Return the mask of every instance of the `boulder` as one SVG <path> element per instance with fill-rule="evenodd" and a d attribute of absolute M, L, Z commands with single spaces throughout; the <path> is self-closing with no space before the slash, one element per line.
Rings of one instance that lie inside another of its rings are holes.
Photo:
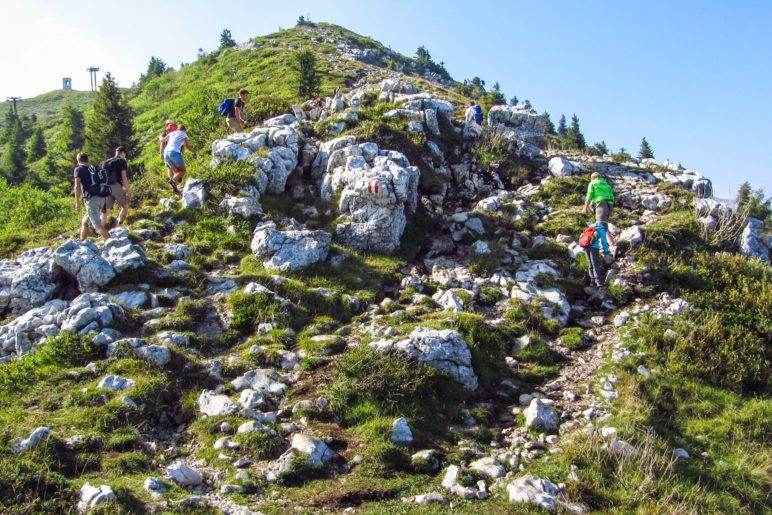
<path fill-rule="evenodd" d="M 198 401 L 199 411 L 209 416 L 222 416 L 232 414 L 238 412 L 240 407 L 230 399 L 227 395 L 217 394 L 210 390 L 204 390 L 199 396 Z"/>
<path fill-rule="evenodd" d="M 188 179 L 185 183 L 182 192 L 182 197 L 181 201 L 184 208 L 189 209 L 202 209 L 206 198 L 206 186 L 204 181 L 199 179 Z"/>
<path fill-rule="evenodd" d="M 435 330 L 422 327 L 418 327 L 412 331 L 408 339 L 399 341 L 381 340 L 368 344 L 374 348 L 381 351 L 395 350 L 406 353 L 420 362 L 425 363 L 437 369 L 448 371 L 450 377 L 468 390 L 475 390 L 478 385 L 478 379 L 471 365 L 471 353 L 464 339 L 456 330 Z"/>
<path fill-rule="evenodd" d="M 531 428 L 553 434 L 557 432 L 559 424 L 559 416 L 557 412 L 547 404 L 540 399 L 536 398 L 531 400 L 529 407 L 524 410 L 525 422 L 526 427 Z"/>
<path fill-rule="evenodd" d="M 526 110 L 521 109 L 517 106 L 500 105 L 494 106 L 488 111 L 488 125 L 491 127 L 502 127 L 510 130 L 513 138 L 540 147 L 543 145 L 546 128 L 544 117 Z"/>
<path fill-rule="evenodd" d="M 283 396 L 287 386 L 276 371 L 272 369 L 254 369 L 234 379 L 231 383 L 237 391 L 248 389 L 256 391 L 265 397 L 279 397 Z"/>
<path fill-rule="evenodd" d="M 55 272 L 52 263 L 53 250 L 49 248 L 39 248 L 26 251 L 14 260 L 0 260 L 0 316 L 7 310 L 14 314 L 24 313 L 30 309 L 43 305 L 50 297 L 56 288 L 54 281 Z"/>
<path fill-rule="evenodd" d="M 101 256 L 99 247 L 90 240 L 71 240 L 55 250 L 53 256 L 54 262 L 77 280 L 81 292 L 95 291 L 100 287 L 106 284 L 115 277 L 116 271 L 106 259 Z"/>
<path fill-rule="evenodd" d="M 361 251 L 391 252 L 399 248 L 400 240 L 406 224 L 406 213 L 414 212 L 417 206 L 419 171 L 416 167 L 411 166 L 405 156 L 397 152 L 380 150 L 373 142 L 339 148 L 331 154 L 327 163 L 327 169 L 322 178 L 321 196 L 329 201 L 339 194 L 338 210 L 347 220 L 337 226 L 337 235 L 343 244 Z"/>
<path fill-rule="evenodd" d="M 142 291 L 126 291 L 112 296 L 113 301 L 126 309 L 131 309 L 133 310 L 138 309 L 146 305 L 148 301 L 148 296 L 146 292 Z"/>
<path fill-rule="evenodd" d="M 219 207 L 232 215 L 236 215 L 245 218 L 251 218 L 263 214 L 259 201 L 259 192 L 257 188 L 251 186 L 241 189 L 240 196 L 236 197 L 230 195 L 226 195 L 225 199 L 220 203 Z"/>
<path fill-rule="evenodd" d="M 390 437 L 391 441 L 395 443 L 408 444 L 413 441 L 413 435 L 407 421 L 403 416 L 393 421 L 392 430 Z"/>
<path fill-rule="evenodd" d="M 161 367 L 167 364 L 171 361 L 171 353 L 169 349 L 161 345 L 146 345 L 135 349 L 135 355 L 152 363 L 156 366 Z"/>
<path fill-rule="evenodd" d="M 292 438 L 291 443 L 291 449 L 308 456 L 308 463 L 314 466 L 320 466 L 334 458 L 337 454 L 329 448 L 322 440 L 304 433 L 295 433 Z"/>
<path fill-rule="evenodd" d="M 98 487 L 94 486 L 89 483 L 85 483 L 80 491 L 80 500 L 77 507 L 79 512 L 85 513 L 99 505 L 108 502 L 117 500 L 117 497 L 109 485 L 102 485 Z"/>
<path fill-rule="evenodd" d="M 195 486 L 199 485 L 203 482 L 203 478 L 200 472 L 183 462 L 177 462 L 167 467 L 166 470 L 169 478 L 181 486 L 186 487 Z"/>
<path fill-rule="evenodd" d="M 644 235 L 642 230 L 640 226 L 636 225 L 627 228 L 623 230 L 619 236 L 619 240 L 628 242 L 634 247 L 640 245 L 644 239 Z"/>
<path fill-rule="evenodd" d="M 144 249 L 138 245 L 134 245 L 128 237 L 128 231 L 120 232 L 120 229 L 113 229 L 110 233 L 112 237 L 100 246 L 100 254 L 112 267 L 117 275 L 125 271 L 137 269 L 144 267 L 146 258 Z"/>
<path fill-rule="evenodd" d="M 497 479 L 506 475 L 506 469 L 495 457 L 485 457 L 474 461 L 470 464 L 470 468 L 483 474 L 492 479 Z"/>
<path fill-rule="evenodd" d="M 509 497 L 509 501 L 513 503 L 530 503 L 552 512 L 557 509 L 558 502 L 557 497 L 561 494 L 558 486 L 551 482 L 532 475 L 527 475 L 517 479 L 507 486 L 507 492 Z"/>
<path fill-rule="evenodd" d="M 764 222 L 756 218 L 748 217 L 747 224 L 740 237 L 740 253 L 745 256 L 754 257 L 767 261 L 770 259 L 769 252 L 769 248 L 765 246 L 764 242 L 760 236 L 764 228 Z"/>
<path fill-rule="evenodd" d="M 571 175 L 580 171 L 579 167 L 574 165 L 564 157 L 557 156 L 550 159 L 548 166 L 551 175 L 558 177 L 566 177 Z"/>
<path fill-rule="evenodd" d="M 133 387 L 137 383 L 133 380 L 129 379 L 116 375 L 108 375 L 99 381 L 97 385 L 98 388 L 102 388 L 114 391 L 122 391 Z"/>
<path fill-rule="evenodd" d="M 42 440 L 48 438 L 51 434 L 50 428 L 41 426 L 32 431 L 32 432 L 27 438 L 23 439 L 20 438 L 15 440 L 11 447 L 13 452 L 18 455 L 37 447 Z"/>
<path fill-rule="evenodd" d="M 276 228 L 276 224 L 272 221 L 258 224 L 254 231 L 251 247 L 253 253 L 256 257 L 264 259 L 263 266 L 281 271 L 294 271 L 304 268 L 313 263 L 325 260 L 329 251 L 332 238 L 330 234 L 324 231 L 290 230 L 281 231 Z"/>

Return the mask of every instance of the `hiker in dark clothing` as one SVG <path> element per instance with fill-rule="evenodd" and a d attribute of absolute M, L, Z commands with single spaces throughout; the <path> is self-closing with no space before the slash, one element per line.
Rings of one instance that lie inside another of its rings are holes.
<path fill-rule="evenodd" d="M 226 121 L 229 128 L 237 132 L 243 131 L 247 124 L 243 109 L 245 104 L 249 97 L 249 92 L 245 88 L 239 91 L 239 98 L 236 98 L 227 114 Z"/>
<path fill-rule="evenodd" d="M 607 263 L 611 261 L 612 257 L 610 252 L 606 228 L 599 221 L 589 225 L 588 229 L 582 234 L 579 244 L 584 250 L 588 265 L 588 272 L 591 284 L 602 288 L 605 284 L 604 264 L 601 260 L 601 245 L 603 250 L 603 258 Z"/>
<path fill-rule="evenodd" d="M 126 151 L 124 146 L 118 146 L 115 151 L 115 156 L 107 160 L 103 163 L 102 167 L 108 171 L 108 179 L 112 194 L 110 197 L 106 197 L 106 204 L 102 219 L 102 225 L 106 227 L 108 216 L 113 207 L 117 203 L 120 209 L 116 225 L 120 225 L 126 220 L 129 208 L 128 204 L 131 199 L 131 191 L 128 180 L 127 173 L 128 165 L 126 159 Z"/>
<path fill-rule="evenodd" d="M 86 240 L 89 234 L 89 224 L 93 227 L 96 232 L 106 240 L 111 237 L 102 223 L 102 212 L 105 208 L 106 204 L 106 195 L 99 195 L 90 193 L 90 187 L 92 184 L 92 180 L 89 168 L 89 158 L 84 152 L 77 155 L 77 165 L 73 171 L 75 204 L 75 211 L 80 212 L 82 208 L 82 202 L 86 207 L 86 213 L 81 221 L 80 238 Z"/>

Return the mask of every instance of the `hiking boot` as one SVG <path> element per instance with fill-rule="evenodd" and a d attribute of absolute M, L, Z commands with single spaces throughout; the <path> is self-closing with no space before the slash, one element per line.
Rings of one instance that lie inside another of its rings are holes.
<path fill-rule="evenodd" d="M 175 193 L 179 195 L 181 193 L 178 188 L 176 182 L 171 178 L 170 178 L 166 180 L 171 186 L 174 192 Z"/>

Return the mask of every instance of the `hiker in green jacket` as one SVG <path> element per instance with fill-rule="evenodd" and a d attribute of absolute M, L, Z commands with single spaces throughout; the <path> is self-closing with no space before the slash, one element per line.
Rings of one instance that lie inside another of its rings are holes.
<path fill-rule="evenodd" d="M 588 213 L 588 208 L 592 207 L 595 212 L 596 222 L 601 223 L 608 229 L 608 219 L 614 205 L 614 194 L 612 189 L 604 177 L 597 172 L 593 172 L 591 176 L 591 181 L 588 186 L 585 203 L 583 210 L 584 215 Z"/>

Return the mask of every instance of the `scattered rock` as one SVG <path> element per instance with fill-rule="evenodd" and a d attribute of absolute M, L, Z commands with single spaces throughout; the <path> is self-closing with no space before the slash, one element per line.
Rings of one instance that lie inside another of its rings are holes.
<path fill-rule="evenodd" d="M 408 444 L 413 441 L 412 432 L 405 418 L 401 417 L 393 421 L 392 430 L 390 438 L 393 443 Z"/>

